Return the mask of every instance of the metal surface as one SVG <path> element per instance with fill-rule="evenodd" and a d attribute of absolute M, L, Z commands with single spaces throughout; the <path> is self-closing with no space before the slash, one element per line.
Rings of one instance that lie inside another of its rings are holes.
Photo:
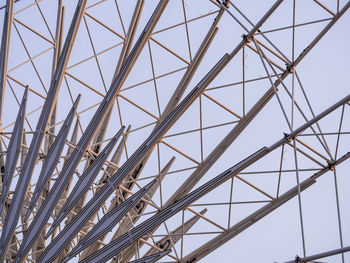
<path fill-rule="evenodd" d="M 2 123 L 4 103 L 5 91 L 7 76 L 8 58 L 10 43 L 10 37 L 13 18 L 13 12 L 14 0 L 7 0 L 6 3 L 4 19 L 2 34 L 1 46 L 0 55 L 0 127 L 2 127 Z"/>
<path fill-rule="evenodd" d="M 12 133 L 11 139 L 7 150 L 6 159 L 5 171 L 2 182 L 1 198 L 0 203 L 0 214 L 1 214 L 6 201 L 8 197 L 8 194 L 11 183 L 18 159 L 20 151 L 22 145 L 23 131 L 24 119 L 26 107 L 28 93 L 28 89 L 26 89 L 23 96 L 21 104 Z"/>
<path fill-rule="evenodd" d="M 155 262 L 160 259 L 164 256 L 168 254 L 171 250 L 167 250 L 160 252 L 143 258 L 129 262 L 132 263 L 150 263 Z"/>
<path fill-rule="evenodd" d="M 129 198 L 123 202 L 118 206 L 107 213 L 102 217 L 98 224 L 96 224 L 72 250 L 64 261 L 65 262 L 76 255 L 83 250 L 88 246 L 92 244 L 111 230 L 124 216 L 136 203 L 144 194 L 146 194 L 150 187 L 155 184 L 156 180 L 153 181 L 140 190 Z M 59 240 L 59 236 L 56 238 Z M 56 246 L 53 243 L 52 246 Z M 45 261 L 45 257 L 43 260 Z"/>
<path fill-rule="evenodd" d="M 156 1 L 84 0 L 60 0 L 53 4 L 48 0 L 28 1 L 6 0 L 0 8 L 1 45 L 0 56 L 0 206 L 0 262 L 180 262 L 184 263 L 221 261 L 254 262 L 303 262 L 321 260 L 343 263 L 349 262 L 349 213 L 348 176 L 350 152 L 350 98 L 345 71 L 350 58 L 348 50 L 350 39 L 346 31 L 348 27 L 350 1 L 317 1 L 277 0 L 272 1 L 160 0 Z"/>
<path fill-rule="evenodd" d="M 303 258 L 300 258 L 298 255 L 295 260 L 289 261 L 285 263 L 304 263 L 312 261 L 318 259 L 320 259 L 331 256 L 346 252 L 350 251 L 350 246 L 348 246 L 346 247 L 329 251 L 323 253 L 317 254 Z"/>
<path fill-rule="evenodd" d="M 0 253 L 0 260 L 4 260 L 9 241 L 15 229 L 19 216 L 20 209 L 17 208 L 22 206 L 23 202 L 39 151 L 47 124 L 48 119 L 52 111 L 53 104 L 55 103 L 59 89 L 68 60 L 77 32 L 77 30 L 85 8 L 86 0 L 80 0 L 77 6 L 75 15 L 72 21 L 71 26 L 60 57 L 59 59 L 57 68 L 51 82 L 50 88 L 37 125 L 28 153 L 27 157 L 23 166 L 20 180 L 17 184 L 9 209 L 4 222 L 4 229 L 7 229 L 1 233 L 0 244 L 1 244 Z"/>
<path fill-rule="evenodd" d="M 79 178 L 79 179 L 72 191 L 71 195 L 69 195 L 64 205 L 60 211 L 48 232 L 46 238 L 51 234 L 53 230 L 67 215 L 75 205 L 89 189 L 99 171 L 109 155 L 122 133 L 125 127 L 122 127 L 98 156 Z"/>
<path fill-rule="evenodd" d="M 57 135 L 55 140 L 51 146 L 49 151 L 46 157 L 35 188 L 26 214 L 26 220 L 27 220 L 33 208 L 40 196 L 51 176 L 58 162 L 60 157 L 70 128 L 81 96 L 78 96 L 63 124 L 60 130 Z"/>
<path fill-rule="evenodd" d="M 102 261 L 106 261 L 122 251 L 126 247 L 132 244 L 138 239 L 170 217 L 185 208 L 191 203 L 195 201 L 210 191 L 214 189 L 253 163 L 257 161 L 272 151 L 286 143 L 292 138 L 293 138 L 326 115 L 330 113 L 350 100 L 350 95 L 349 95 L 317 116 L 313 119 L 298 128 L 274 144 L 269 147 L 264 147 L 246 158 L 198 188 L 168 207 L 119 237 L 82 261 L 83 262 L 89 262 L 93 261 L 97 262 Z M 188 262 L 194 262 L 198 257 L 193 257 Z"/>

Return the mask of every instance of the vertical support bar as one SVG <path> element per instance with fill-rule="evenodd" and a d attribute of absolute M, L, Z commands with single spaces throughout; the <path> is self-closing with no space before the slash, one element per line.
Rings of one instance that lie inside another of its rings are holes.
<path fill-rule="evenodd" d="M 57 20 L 55 38 L 55 46 L 53 55 L 52 74 L 51 78 L 52 78 L 54 74 L 57 67 L 58 58 L 59 58 L 61 52 L 62 44 L 63 22 L 64 12 L 64 8 L 62 5 L 62 0 L 59 0 L 58 3 Z M 48 124 L 50 128 L 49 129 L 49 134 L 46 135 L 46 137 L 44 149 L 44 153 L 47 154 L 54 140 L 54 136 L 51 135 L 55 133 L 56 114 L 57 108 L 57 103 L 55 103 L 55 105 L 49 121 Z"/>
<path fill-rule="evenodd" d="M 64 19 L 64 8 L 62 5 L 62 0 L 59 0 L 58 3 L 57 17 L 55 39 L 55 46 L 53 55 L 52 74 L 52 78 L 54 74 L 57 67 L 57 63 L 62 49 L 63 25 Z M 55 134 L 55 129 L 57 106 L 57 102 L 56 102 L 49 120 L 48 124 L 49 128 L 49 132 L 46 137 L 44 148 L 44 154 L 47 155 L 50 149 L 54 142 L 55 138 L 52 134 Z M 33 259 L 36 260 L 40 257 L 41 253 L 45 247 L 45 241 L 44 237 L 46 232 L 43 230 L 38 239 L 35 243 L 33 247 Z M 42 200 L 45 200 L 49 191 L 50 186 L 50 182 L 47 182 L 45 189 L 41 193 L 42 199 L 39 200 L 39 207 L 42 203 Z"/>
<path fill-rule="evenodd" d="M 123 44 L 123 46 L 117 65 L 114 76 L 114 78 L 117 76 L 121 68 L 121 67 L 125 60 L 128 55 L 129 55 L 133 39 L 134 39 L 138 24 L 140 19 L 144 4 L 144 0 L 138 0 L 135 7 L 132 19 L 131 20 L 126 38 Z"/>
<path fill-rule="evenodd" d="M 8 55 L 9 54 L 10 38 L 12 24 L 13 18 L 13 12 L 14 0 L 7 0 L 6 5 L 4 20 L 2 36 L 1 44 L 0 57 L 0 129 L 2 129 L 2 122 L 4 102 L 5 89 L 7 77 Z"/>
<path fill-rule="evenodd" d="M 7 0 L 6 5 L 3 27 L 1 44 L 0 55 L 0 130 L 2 130 L 2 122 L 4 102 L 6 82 L 7 78 L 7 74 L 8 58 L 10 42 L 10 36 L 13 18 L 13 10 L 14 0 Z M 0 179 L 3 183 L 5 165 L 4 162 L 4 157 L 2 154 L 0 157 Z M 0 140 L 0 149 L 2 153 L 2 143 Z"/>
<path fill-rule="evenodd" d="M 63 207 L 64 204 L 69 194 L 69 190 L 71 186 L 72 178 L 67 182 L 67 183 L 62 195 L 59 201 L 58 200 L 58 205 L 55 207 L 54 214 L 56 218 L 62 206 Z M 76 145 L 79 131 L 79 119 L 77 119 L 75 124 L 73 130 L 70 141 L 73 145 Z M 64 162 L 63 166 L 65 166 L 73 151 L 73 149 L 74 148 L 70 147 L 67 149 L 66 156 L 67 159 L 64 160 Z M 56 228 L 52 235 L 52 239 L 53 238 L 56 236 L 56 232 L 57 228 Z"/>

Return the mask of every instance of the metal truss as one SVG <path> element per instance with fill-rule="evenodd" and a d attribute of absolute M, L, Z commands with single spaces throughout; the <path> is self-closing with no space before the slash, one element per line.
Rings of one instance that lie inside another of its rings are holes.
<path fill-rule="evenodd" d="M 350 96 L 346 71 L 350 38 L 346 31 L 350 22 L 350 1 L 290 0 L 261 1 L 181 0 L 98 0 L 6 0 L 0 8 L 2 26 L 0 58 L 0 190 L 0 262 L 11 262 L 204 262 L 306 262 L 350 262 L 349 206 L 350 130 Z"/>

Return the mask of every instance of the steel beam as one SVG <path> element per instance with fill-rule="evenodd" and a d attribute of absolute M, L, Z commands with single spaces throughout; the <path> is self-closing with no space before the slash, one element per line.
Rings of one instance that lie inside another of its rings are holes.
<path fill-rule="evenodd" d="M 242 40 L 236 48 L 230 54 L 225 54 L 218 62 L 196 86 L 182 101 L 161 123 L 151 134 L 146 140 L 133 154 L 124 164 L 106 183 L 85 206 L 71 222 L 63 230 L 60 234 L 60 236 L 64 236 L 64 232 L 68 231 L 78 233 L 79 230 L 74 222 L 83 217 L 86 223 L 92 215 L 96 213 L 102 203 L 112 194 L 114 190 L 126 177 L 142 160 L 153 148 L 158 141 L 182 114 L 204 90 L 238 52 L 245 44 L 246 40 Z M 94 119 L 99 116 L 99 112 L 106 109 L 108 103 L 111 99 L 112 94 L 111 89 L 107 94 L 95 115 L 89 125 L 100 120 L 100 118 Z M 273 6 L 251 31 L 249 35 L 253 35 L 263 23 L 272 13 L 274 9 L 282 2 L 278 0 Z M 138 41 L 135 45 L 129 56 L 124 63 L 128 65 L 135 52 L 141 52 L 138 49 Z M 116 79 L 116 83 L 118 83 L 118 79 L 123 78 L 124 66 L 118 75 L 121 77 Z M 62 175 L 55 184 L 60 184 L 59 180 L 64 181 Z M 156 12 L 160 7 L 162 2 L 157 7 Z M 151 22 L 154 17 L 154 13 L 150 20 Z M 84 135 L 83 135 L 81 140 L 85 140 Z M 147 23 L 146 28 L 150 28 Z M 141 40 L 144 34 L 141 34 Z M 54 199 L 51 196 L 50 199 Z"/>
<path fill-rule="evenodd" d="M 179 261 L 182 263 L 187 263 L 194 262 L 198 261 L 234 237 L 249 227 L 257 222 L 264 217 L 269 214 L 288 201 L 294 197 L 298 195 L 298 186 L 296 186 L 291 189 L 279 197 L 250 215 L 219 235 L 191 253 L 181 260 Z M 317 178 L 331 170 L 336 166 L 349 158 L 350 158 L 350 153 L 348 153 L 342 157 L 332 164 L 316 173 L 312 176 L 300 183 L 300 191 L 303 191 L 315 183 Z"/>
<path fill-rule="evenodd" d="M 218 30 L 217 26 L 225 10 L 221 9 L 215 18 L 205 37 L 197 51 L 193 59 L 189 65 L 180 82 L 166 106 L 155 126 L 154 130 L 159 126 L 163 119 L 177 106 L 181 99 L 188 86 L 208 49 L 214 38 Z M 133 181 L 128 185 L 128 189 L 132 189 L 137 179 L 141 173 L 147 162 L 150 155 L 150 152 L 134 170 L 129 176 L 126 180 Z M 127 196 L 127 192 L 124 192 L 125 197 Z"/>
<path fill-rule="evenodd" d="M 125 146 L 125 142 L 128 136 L 131 126 L 129 125 L 118 146 L 114 153 L 112 159 L 111 157 L 111 162 L 117 165 L 118 165 L 123 151 Z M 86 193 L 76 204 L 73 209 L 69 210 L 72 212 L 68 214 L 68 215 L 66 223 L 67 225 L 72 219 L 80 210 L 82 208 L 85 201 Z M 112 166 L 108 166 L 102 176 L 102 177 L 99 182 L 94 191 L 98 191 L 108 179 L 109 176 L 115 172 L 117 168 L 116 168 Z M 68 250 L 67 251 L 63 251 L 60 256 L 55 260 L 59 262 L 60 262 L 65 258 L 68 253 L 69 246 L 64 250 Z M 82 229 L 82 232 L 86 232 L 85 229 Z M 92 221 L 94 220 L 92 219 L 96 216 L 95 214 L 91 220 Z M 89 229 L 89 225 L 87 225 L 86 228 Z M 94 245 L 98 245 L 97 241 Z M 91 160 L 87 160 L 88 163 Z"/>
<path fill-rule="evenodd" d="M 111 162 L 114 164 L 119 165 L 120 160 L 122 156 L 129 134 L 130 130 L 131 130 L 131 126 L 129 125 L 125 132 L 125 133 L 122 138 L 110 161 Z M 103 174 L 96 188 L 96 190 L 99 190 L 105 183 L 108 179 L 110 175 L 115 173 L 117 170 L 117 168 L 112 166 L 109 166 Z"/>
<path fill-rule="evenodd" d="M 155 179 L 141 189 L 119 205 L 105 214 L 93 228 L 84 236 L 63 261 L 62 263 L 67 261 L 71 259 L 87 247 L 91 245 L 96 241 L 108 233 L 126 214 L 141 198 L 142 196 L 146 194 L 149 189 L 155 184 L 157 180 Z M 49 245 L 55 246 L 55 239 L 54 241 Z M 63 244 L 60 246 L 65 246 L 68 244 Z M 71 240 L 68 237 L 67 240 Z M 49 256 L 46 258 L 50 258 Z"/>
<path fill-rule="evenodd" d="M 60 55 L 62 46 L 63 23 L 64 19 L 63 20 L 64 14 L 64 8 L 62 5 L 62 0 L 59 0 L 58 3 L 57 20 L 56 25 L 55 42 L 55 46 L 53 54 L 52 73 L 51 79 L 56 71 L 58 59 Z M 48 124 L 50 128 L 49 127 L 49 132 L 46 136 L 46 138 L 44 146 L 44 153 L 47 154 L 54 140 L 55 129 L 57 105 L 57 102 L 54 107 Z"/>
<path fill-rule="evenodd" d="M 58 65 L 50 86 L 43 108 L 40 115 L 38 123 L 29 148 L 27 157 L 23 166 L 23 170 L 19 179 L 7 214 L 5 220 L 3 229 L 6 229 L 1 233 L 0 244 L 0 261 L 4 259 L 9 242 L 17 224 L 20 213 L 20 207 L 22 207 L 24 199 L 28 186 L 43 139 L 48 120 L 51 115 L 57 96 L 61 82 L 63 78 L 76 35 L 85 9 L 86 0 L 79 0 L 68 34 L 60 57 L 58 61 Z"/>
<path fill-rule="evenodd" d="M 55 239 L 65 236 L 66 232 L 77 234 L 84 221 L 86 223 L 97 211 L 109 196 L 113 193 L 115 189 L 126 177 L 131 171 L 143 158 L 147 154 L 151 151 L 159 139 L 171 126 L 190 105 L 193 101 L 195 97 L 199 95 L 211 78 L 212 74 L 221 68 L 222 62 L 226 62 L 230 57 L 226 54 L 208 74 L 188 95 L 179 105 L 162 123 L 149 137 L 133 154 L 115 174 L 111 176 L 107 182 L 94 196 L 62 231 Z M 42 253 L 51 254 L 47 249 Z M 43 212 L 41 216 L 46 216 Z M 79 225 L 75 223 L 79 221 Z"/>
<path fill-rule="evenodd" d="M 130 52 L 130 51 L 132 44 L 139 22 L 143 8 L 144 4 L 144 0 L 138 0 L 135 6 L 133 15 L 129 25 L 128 32 L 123 44 L 123 47 L 120 55 L 118 61 L 115 71 L 114 76 L 114 78 L 116 78 L 121 69 L 122 66 Z M 107 128 L 110 118 L 112 111 L 112 107 L 107 114 L 105 119 L 101 126 L 101 127 L 94 139 L 94 143 L 97 143 L 98 140 L 103 140 L 104 134 Z M 150 37 L 149 35 L 148 40 Z"/>
<path fill-rule="evenodd" d="M 6 7 L 4 17 L 1 45 L 0 54 L 0 129 L 2 129 L 2 123 L 4 103 L 5 91 L 7 77 L 8 57 L 10 45 L 10 38 L 11 30 L 13 19 L 13 14 L 14 0 L 7 0 L 6 3 Z"/>
<path fill-rule="evenodd" d="M 146 209 L 149 203 L 142 200 L 140 200 L 137 205 L 135 205 L 134 209 L 130 211 L 130 218 L 126 218 L 122 221 L 121 221 L 119 226 L 117 230 L 114 234 L 111 240 L 113 240 L 125 233 L 136 223 Z M 160 172 L 159 176 L 157 179 L 157 184 L 154 184 L 152 188 L 147 192 L 147 199 L 151 199 L 160 185 L 162 181 L 168 172 L 172 165 L 175 160 L 175 157 L 172 157 L 170 160 L 163 168 Z M 128 251 L 126 250 L 124 251 L 123 252 L 123 261 L 127 260 L 128 261 L 131 259 L 134 254 L 132 250 Z"/>
<path fill-rule="evenodd" d="M 173 110 L 180 100 L 188 85 L 192 77 L 198 66 L 197 63 L 200 63 L 214 36 L 215 36 L 216 30 L 217 25 L 224 12 L 224 8 L 221 8 L 220 11 L 214 21 L 213 25 L 212 25 L 193 60 L 194 64 L 190 65 L 188 69 L 177 88 L 169 102 L 162 115 L 161 119 L 166 117 L 169 113 L 169 112 Z M 275 2 L 275 3 L 263 17 L 259 21 L 244 39 L 238 45 L 232 52 L 229 56 L 233 58 L 245 44 L 248 39 L 252 37 L 269 17 L 278 7 L 284 0 L 280 0 Z M 188 187 L 187 193 L 193 188 L 194 184 L 190 184 L 186 186 Z M 210 167 L 208 164 L 208 168 L 203 169 L 202 174 L 204 174 Z M 181 186 L 177 192 L 183 191 Z M 270 92 L 264 96 L 271 96 Z M 180 193 L 176 193 L 176 197 L 178 197 Z M 196 170 L 198 174 L 198 169 L 201 169 L 201 166 Z M 170 200 L 167 205 L 171 202 L 174 200 Z M 188 183 L 191 177 L 186 181 Z M 213 163 L 208 162 L 211 166 Z M 218 156 L 215 152 L 214 156 Z M 229 62 L 228 60 L 225 65 Z M 241 123 L 246 122 L 245 120 Z M 215 162 L 217 159 L 213 160 Z M 182 196 L 185 194 L 183 192 Z M 250 112 L 253 113 L 253 111 Z M 175 196 L 172 197 L 175 198 Z"/>
<path fill-rule="evenodd" d="M 110 161 L 111 162 L 117 165 L 119 164 L 125 145 L 126 141 L 128 137 L 131 126 L 129 125 L 122 139 L 114 153 Z M 118 169 L 112 166 L 109 166 L 103 174 L 95 189 L 96 189 L 97 192 L 105 183 L 108 179 L 110 175 L 115 173 Z M 81 258 L 83 258 L 97 250 L 99 248 L 100 244 L 99 242 L 96 242 L 90 246 L 86 249 L 85 249 L 80 257 Z M 116 197 L 111 202 L 111 206 L 106 210 L 109 211 L 116 207 L 120 202 L 119 201 L 119 197 L 118 193 L 116 193 Z M 74 216 L 72 214 L 72 217 L 68 219 L 69 223 Z M 93 221 L 96 214 L 91 218 L 91 221 Z M 84 228 L 82 232 L 86 232 Z M 101 241 L 105 238 L 100 238 Z"/>
<path fill-rule="evenodd" d="M 131 218 L 125 218 L 121 221 L 119 226 L 113 236 L 111 240 L 113 240 L 130 229 L 130 225 L 134 223 L 147 207 L 148 203 L 143 200 L 139 200 L 129 212 Z M 154 194 L 158 188 L 161 182 L 167 173 L 175 159 L 174 156 L 165 166 L 161 171 L 159 176 L 155 184 L 153 184 L 147 192 L 143 199 L 150 201 Z M 100 242 L 96 242 L 90 246 L 84 251 L 80 258 L 81 260 L 96 251 L 100 246 Z M 117 192 L 115 198 L 111 202 L 111 204 L 107 210 L 108 212 L 116 208 L 121 202 L 121 198 Z M 105 237 L 100 238 L 101 242 Z"/>
<path fill-rule="evenodd" d="M 5 170 L 2 184 L 0 204 L 0 215 L 1 213 L 6 201 L 12 180 L 13 176 L 17 163 L 20 151 L 22 146 L 23 130 L 27 100 L 28 88 L 26 88 L 22 100 L 17 116 L 15 124 L 13 129 L 6 156 Z"/>
<path fill-rule="evenodd" d="M 301 61 L 310 51 L 321 39 L 331 28 L 347 10 L 350 6 L 350 1 L 348 1 L 343 7 L 332 19 L 326 26 L 315 38 L 309 45 L 309 46 L 302 51 L 302 52 L 297 58 L 294 63 L 295 64 L 290 65 L 290 68 L 293 69 L 293 67 Z"/>
<path fill-rule="evenodd" d="M 165 251 L 164 251 L 154 254 L 150 256 L 144 257 L 143 258 L 132 261 L 129 263 L 152 263 L 157 261 L 163 257 L 171 252 L 171 250 L 167 250 Z"/>
<path fill-rule="evenodd" d="M 79 94 L 76 100 L 66 118 L 55 140 L 46 157 L 40 174 L 30 203 L 27 212 L 26 217 L 27 220 L 37 201 L 40 197 L 46 187 L 53 172 L 60 158 L 63 148 L 65 145 L 66 139 L 75 114 L 77 108 L 80 100 L 80 96 Z M 33 245 L 35 240 L 28 245 L 25 245 L 28 241 L 27 231 L 26 231 L 19 250 L 17 255 L 26 254 L 30 249 Z M 37 231 L 36 236 L 45 234 L 40 232 L 42 231 Z M 31 231 L 31 227 L 29 225 L 28 231 Z M 44 240 L 39 241 L 44 243 Z"/>
<path fill-rule="evenodd" d="M 63 168 L 60 175 L 53 186 L 46 199 L 40 208 L 29 227 L 27 234 L 24 238 L 27 242 L 22 242 L 22 246 L 28 247 L 28 244 L 23 243 L 33 243 L 45 225 L 70 179 L 75 169 L 83 155 L 93 136 L 107 113 L 110 109 L 115 98 L 137 58 L 146 42 L 148 40 L 155 25 L 166 6 L 169 0 L 161 0 L 157 6 L 154 12 L 145 27 L 139 38 L 122 67 L 119 73 L 113 81 L 111 87 L 108 91 L 78 143 L 66 165 Z M 64 65 L 61 65 L 59 59 L 59 65 L 56 71 L 61 69 Z M 26 256 L 18 254 L 18 259 L 22 259 Z M 61 57 L 65 54 L 66 41 Z M 45 106 L 48 100 L 46 100 L 43 111 L 45 114 Z M 77 8 L 76 14 L 79 13 L 79 8 Z M 39 124 L 43 122 L 41 117 Z M 49 113 L 48 115 L 44 124 L 46 124 Z M 83 3 L 80 1 L 78 7 Z M 86 1 L 83 1 L 85 8 Z M 43 126 L 44 129 L 47 126 Z"/>
<path fill-rule="evenodd" d="M 133 39 L 134 39 L 137 27 L 143 8 L 144 4 L 144 0 L 138 0 L 135 6 L 134 11 L 129 27 L 127 35 L 124 41 L 122 50 L 119 57 L 113 78 L 116 78 L 127 56 L 129 55 Z M 103 141 L 107 128 L 109 123 L 113 108 L 111 108 L 106 115 L 104 119 L 102 124 L 94 138 L 92 144 L 97 146 L 93 147 L 94 152 L 99 153 L 99 142 Z M 76 211 L 77 213 L 80 209 Z"/>
<path fill-rule="evenodd" d="M 18 248 L 18 241 L 16 235 L 13 235 L 11 239 L 11 243 L 9 246 L 8 252 L 7 253 L 6 258 L 12 261 L 15 259 Z M 9 200 L 6 200 L 3 210 L 2 214 L 1 215 L 1 219 L 3 222 L 4 217 L 6 214 L 8 210 L 9 206 Z"/>
<path fill-rule="evenodd" d="M 21 209 L 22 230 L 24 234 L 26 230 L 28 226 L 28 225 L 26 221 L 25 216 L 27 212 L 27 208 L 30 202 L 30 197 L 28 193 L 27 191 L 27 193 L 24 202 L 24 204 Z M 21 153 L 20 162 L 20 169 L 22 169 L 24 162 L 28 152 L 28 149 L 24 146 L 27 146 L 27 142 L 26 137 L 25 130 L 23 130 Z M 31 187 L 30 183 L 28 187 L 28 188 L 30 192 Z"/>
<path fill-rule="evenodd" d="M 114 256 L 146 234 L 151 231 L 160 224 L 206 194 L 234 176 L 272 151 L 288 142 L 298 135 L 300 133 L 327 115 L 350 100 L 350 95 L 349 95 L 314 118 L 290 133 L 270 147 L 264 147 L 238 163 L 190 193 L 145 221 L 135 227 L 128 232 L 111 242 L 93 254 L 81 261 L 85 263 L 92 262 L 105 261 L 110 259 Z"/>
<path fill-rule="evenodd" d="M 178 189 L 163 206 L 163 208 L 168 206 L 181 197 L 188 193 L 209 169 L 218 159 L 251 121 L 274 95 L 274 90 L 272 87 L 258 102 L 250 111 L 247 115 L 245 115 L 235 127 L 224 139 L 211 153 L 193 173 Z M 177 105 L 186 89 L 211 42 L 213 39 L 217 31 L 217 25 L 224 12 L 222 7 L 219 12 L 200 47 L 177 88 L 162 114 L 161 120 L 165 118 Z M 250 38 L 257 31 L 273 12 L 280 5 L 282 1 L 277 1 L 270 9 L 267 13 L 257 24 L 249 34 Z M 233 51 L 233 56 L 238 53 L 238 50 L 243 47 L 244 42 L 241 42 L 239 46 Z M 146 158 L 140 163 L 139 167 L 143 167 L 148 158 Z M 128 248 L 124 253 L 129 255 L 133 248 Z M 290 71 L 286 71 L 288 75 Z"/>
<path fill-rule="evenodd" d="M 68 181 L 68 182 L 64 191 L 55 209 L 54 213 L 55 217 L 57 216 L 59 212 L 61 207 L 63 207 L 64 204 L 68 195 L 71 184 L 72 178 Z M 79 119 L 77 119 L 73 129 L 70 142 L 72 145 L 76 145 L 77 143 L 78 136 L 79 130 Z M 68 147 L 64 162 L 63 166 L 65 166 L 72 153 L 74 149 L 73 147 Z M 52 235 L 54 238 L 56 234 L 56 231 L 54 231 Z"/>
<path fill-rule="evenodd" d="M 218 24 L 222 17 L 224 13 L 224 9 L 221 8 L 214 20 L 206 35 L 196 53 L 193 59 L 189 65 L 179 84 L 173 94 L 164 110 L 161 115 L 161 119 L 163 119 L 177 106 L 181 99 L 188 86 L 200 64 L 203 58 L 211 44 L 218 30 Z M 157 122 L 160 123 L 160 121 Z"/>
<path fill-rule="evenodd" d="M 135 6 L 132 18 L 130 22 L 126 38 L 125 39 L 121 53 L 118 60 L 117 66 L 115 70 L 114 76 L 115 78 L 118 74 L 122 66 L 130 52 L 135 35 L 139 22 L 143 8 L 144 4 L 144 0 L 138 0 Z"/>
<path fill-rule="evenodd" d="M 79 94 L 66 118 L 51 147 L 43 163 L 41 172 L 40 173 L 31 199 L 28 207 L 25 219 L 28 220 L 29 216 L 31 213 L 42 192 L 47 185 L 61 156 L 62 151 L 69 131 L 77 108 L 80 100 L 80 96 Z"/>
<path fill-rule="evenodd" d="M 113 79 L 116 78 L 121 68 L 121 67 L 130 51 L 132 42 L 134 38 L 138 23 L 141 16 L 142 11 L 144 3 L 144 0 L 139 0 L 136 4 L 134 9 L 134 13 L 129 26 L 128 33 L 123 44 L 123 48 L 119 57 L 115 72 Z M 111 108 L 106 115 L 101 125 L 98 129 L 97 133 L 94 137 L 92 144 L 95 145 L 92 150 L 96 153 L 99 153 L 100 147 L 99 143 L 104 139 L 107 128 L 108 127 L 113 108 Z M 82 207 L 85 199 L 85 195 L 77 204 L 72 210 L 74 213 L 78 213 Z M 90 164 L 90 160 L 87 156 L 86 166 Z M 70 222 L 71 218 L 70 219 L 66 222 Z"/>
<path fill-rule="evenodd" d="M 350 246 L 346 246 L 348 247 L 339 248 L 339 249 L 332 250 L 325 252 L 301 258 L 297 256 L 295 260 L 292 260 L 284 263 L 305 263 L 313 261 L 319 259 L 335 255 L 343 253 L 348 252 L 350 251 Z"/>
<path fill-rule="evenodd" d="M 121 222 L 119 227 L 112 239 L 113 240 L 122 234 L 123 234 L 129 230 L 138 220 L 145 210 L 147 208 L 148 204 L 141 200 L 130 213 L 131 220 L 127 218 Z M 157 179 L 157 184 L 153 185 L 153 186 L 147 193 L 147 200 L 149 197 L 149 202 L 153 196 L 161 183 L 164 177 L 165 177 L 172 165 L 175 160 L 175 157 L 172 157 L 170 160 L 163 168 L 160 172 L 159 176 Z"/>
<path fill-rule="evenodd" d="M 117 142 L 122 133 L 124 129 L 124 125 L 117 133 L 109 142 L 103 150 L 98 156 L 79 178 L 75 186 L 71 192 L 64 205 L 55 219 L 47 233 L 46 238 L 52 233 L 53 229 L 57 227 L 68 214 L 76 204 L 86 193 L 89 189 L 104 163 Z"/>
<path fill-rule="evenodd" d="M 96 176 L 118 139 L 122 132 L 124 128 L 123 126 L 118 133 L 114 137 L 106 147 L 104 150 L 78 180 L 76 185 L 67 201 L 70 202 L 66 205 L 69 207 L 73 207 L 77 201 L 79 201 L 81 197 L 88 189 L 93 180 Z M 54 183 L 54 185 L 45 201 L 42 205 L 45 208 L 40 207 L 39 211 L 36 216 L 38 219 L 36 224 L 31 224 L 28 229 L 27 233 L 24 237 L 19 250 L 17 254 L 16 262 L 21 262 L 29 251 L 39 234 L 41 230 L 46 223 L 45 219 L 50 216 L 56 204 L 55 200 L 50 198 L 51 191 L 56 191 Z M 66 210 L 65 205 L 61 210 L 58 216 L 59 223 L 64 218 L 63 214 L 67 214 L 70 210 Z M 53 225 L 48 232 L 47 236 L 52 233 L 53 229 L 58 225 L 56 220 Z M 41 212 L 41 214 L 39 214 L 40 211 L 45 211 L 44 208 L 51 209 L 49 214 L 44 214 Z M 60 173 L 60 177 L 63 176 L 62 174 L 64 170 Z M 66 166 L 70 167 L 68 161 Z M 45 186 L 44 182 L 42 185 Z M 40 216 L 38 218 L 38 213 Z"/>
<path fill-rule="evenodd" d="M 28 86 L 24 93 L 17 117 L 11 137 L 8 148 L 7 152 L 5 168 L 4 175 L 2 182 L 1 200 L 0 207 L 0 214 L 6 214 L 8 210 L 9 205 L 9 201 L 7 198 L 9 190 L 18 159 L 20 151 L 22 151 L 21 158 L 21 168 L 23 164 L 23 158 L 25 158 L 26 152 L 27 150 L 22 147 L 22 140 L 25 144 L 25 134 L 23 133 L 23 129 L 25 117 L 25 113 L 28 93 Z M 11 260 L 14 259 L 17 252 L 18 247 L 17 243 L 18 243 L 17 239 L 14 234 L 11 239 L 10 250 L 11 250 L 10 255 Z M 25 231 L 26 225 L 23 221 L 22 229 Z M 23 215 L 23 207 L 21 211 Z"/>
<path fill-rule="evenodd" d="M 4 157 L 5 153 L 3 149 L 2 142 L 1 140 L 0 142 L 0 179 L 1 183 L 3 183 L 3 179 L 5 170 L 5 159 Z M 1 216 L 3 214 L 1 213 L 0 213 Z M 2 222 L 4 221 L 2 220 L 1 220 Z"/>

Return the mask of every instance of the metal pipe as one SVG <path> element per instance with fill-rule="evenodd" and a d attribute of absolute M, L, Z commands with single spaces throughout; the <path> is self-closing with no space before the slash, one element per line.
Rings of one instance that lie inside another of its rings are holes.
<path fill-rule="evenodd" d="M 314 260 L 331 256 L 350 251 L 350 246 L 348 246 L 346 247 L 337 249 L 317 254 L 310 256 L 306 256 L 308 257 L 301 258 L 297 256 L 295 260 L 292 260 L 284 263 L 305 263 L 310 262 Z"/>
<path fill-rule="evenodd" d="M 4 17 L 1 45 L 0 54 L 0 129 L 2 129 L 2 122 L 4 103 L 5 90 L 7 77 L 8 58 L 10 43 L 10 38 L 11 30 L 13 19 L 13 12 L 14 0 L 7 0 L 6 3 L 6 7 Z"/>

